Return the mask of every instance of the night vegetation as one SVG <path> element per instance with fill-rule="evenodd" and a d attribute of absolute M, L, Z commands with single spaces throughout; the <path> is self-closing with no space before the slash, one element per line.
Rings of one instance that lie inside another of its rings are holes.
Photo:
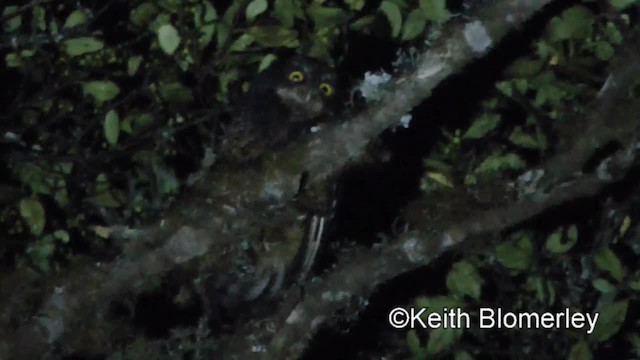
<path fill-rule="evenodd" d="M 68 1 L 34 0 L 27 2 L 5 1 L 0 7 L 0 79 L 0 317 L 0 359 L 385 359 L 623 358 L 640 360 L 640 121 L 640 2 L 636 0 L 497 0 L 493 1 L 415 0 L 246 0 Z M 236 162 L 219 149 L 246 103 L 248 89 L 265 85 L 259 76 L 296 54 L 333 68 L 340 79 L 321 90 L 340 93 L 340 111 L 281 146 L 267 147 L 252 161 Z M 517 313 L 599 313 L 597 325 L 589 335 L 585 329 L 479 329 L 479 308 L 498 308 Z M 428 309 L 422 316 L 458 308 L 472 315 L 471 328 L 395 329 L 388 323 L 389 312 L 396 307 Z M 323 230 L 318 254 L 309 255 L 309 228 Z"/>

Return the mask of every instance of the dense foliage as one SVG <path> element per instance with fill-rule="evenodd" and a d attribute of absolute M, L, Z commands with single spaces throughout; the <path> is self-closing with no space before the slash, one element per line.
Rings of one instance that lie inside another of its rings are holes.
<path fill-rule="evenodd" d="M 26 4 L 0 6 L 3 27 L 0 40 L 4 86 L 0 93 L 0 255 L 5 261 L 2 270 L 28 269 L 44 276 L 66 268 L 82 255 L 97 261 L 111 261 L 120 250 L 109 239 L 109 225 L 141 226 L 154 219 L 216 165 L 220 131 L 241 104 L 236 100 L 255 75 L 289 53 L 300 53 L 335 66 L 360 61 L 349 50 L 354 38 L 383 43 L 401 56 L 394 66 L 386 64 L 389 71 L 401 72 L 418 60 L 411 55 L 429 48 L 434 39 L 444 36 L 440 27 L 483 3 L 436 0 L 315 0 L 258 0 L 60 1 L 32 1 Z M 420 359 L 453 356 L 458 359 L 540 353 L 574 359 L 591 359 L 591 354 L 615 345 L 628 357 L 640 357 L 640 328 L 628 314 L 637 313 L 640 290 L 640 247 L 636 223 L 640 198 L 636 194 L 571 214 L 528 224 L 481 250 L 457 253 L 440 278 L 447 286 L 408 300 L 408 304 L 428 308 L 494 306 L 526 311 L 556 311 L 568 307 L 600 314 L 601 324 L 592 335 L 558 329 L 545 332 L 473 331 L 442 329 L 392 334 L 395 351 Z M 460 191 L 488 206 L 527 194 L 509 193 L 495 184 L 506 180 L 521 192 L 515 177 L 551 155 L 564 151 L 581 126 L 580 120 L 606 80 L 625 32 L 637 24 L 638 0 L 587 1 L 569 3 L 547 21 L 527 54 L 514 59 L 482 101 L 473 119 L 437 128 L 437 145 L 424 160 L 425 169 L 420 186 L 425 198 L 441 199 Z M 174 333 L 163 348 L 174 358 L 195 351 L 195 327 Z M 112 358 L 137 358 L 149 346 L 141 335 Z M 340 74 L 352 80 L 361 74 Z"/>

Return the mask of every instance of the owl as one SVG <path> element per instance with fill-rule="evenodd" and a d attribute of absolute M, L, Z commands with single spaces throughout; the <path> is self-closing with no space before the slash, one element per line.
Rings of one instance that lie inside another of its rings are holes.
<path fill-rule="evenodd" d="M 340 103 L 336 72 L 329 66 L 319 61 L 301 56 L 295 56 L 273 65 L 262 73 L 251 83 L 249 91 L 241 98 L 237 105 L 237 116 L 225 127 L 219 152 L 224 158 L 242 162 L 256 158 L 265 152 L 278 148 L 303 134 L 316 124 L 334 119 Z"/>

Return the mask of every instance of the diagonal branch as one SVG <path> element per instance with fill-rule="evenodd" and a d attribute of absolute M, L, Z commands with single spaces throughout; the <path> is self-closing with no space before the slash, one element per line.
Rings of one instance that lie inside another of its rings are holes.
<path fill-rule="evenodd" d="M 640 77 L 640 65 L 636 60 L 640 53 L 640 31 L 636 30 L 625 43 L 616 68 L 610 75 L 609 85 L 605 86 L 591 108 L 593 114 L 584 125 L 591 130 L 582 137 L 576 140 L 572 148 L 551 158 L 541 166 L 544 178 L 555 185 L 546 191 L 496 209 L 472 211 L 465 221 L 452 214 L 444 222 L 454 222 L 435 235 L 426 231 L 416 230 L 403 234 L 389 244 L 383 244 L 370 250 L 355 251 L 341 259 L 331 273 L 319 282 L 309 285 L 304 299 L 296 305 L 291 303 L 296 294 L 289 293 L 276 315 L 269 319 L 250 323 L 229 342 L 224 358 L 251 359 L 256 357 L 258 351 L 265 359 L 278 358 L 298 358 L 319 327 L 329 325 L 338 311 L 346 309 L 353 316 L 366 306 L 368 297 L 380 285 L 398 276 L 428 264 L 452 247 L 473 242 L 480 237 L 498 234 L 520 224 L 553 208 L 581 198 L 595 196 L 606 186 L 623 180 L 630 169 L 640 165 L 640 140 L 636 131 L 640 101 L 623 97 Z M 596 171 L 566 180 L 567 168 L 578 171 L 582 165 L 577 159 L 586 159 L 595 149 L 584 143 L 600 144 L 616 139 L 623 145 L 623 149 L 601 162 Z M 277 331 L 273 333 L 263 330 L 260 325 L 266 322 L 276 324 Z M 617 105 L 616 117 L 612 119 L 609 112 L 614 101 Z M 441 224 L 430 223 L 423 228 L 433 229 L 442 228 Z M 557 166 L 564 161 L 570 161 L 563 167 Z M 423 222 L 433 217 L 424 216 Z"/>
<path fill-rule="evenodd" d="M 502 0 L 486 4 L 472 21 L 452 23 L 442 33 L 451 35 L 425 53 L 414 70 L 398 76 L 389 84 L 380 101 L 350 121 L 325 128 L 308 140 L 294 144 L 283 151 L 268 155 L 259 166 L 241 169 L 222 167 L 202 181 L 199 186 L 164 215 L 158 224 L 141 230 L 120 229 L 112 235 L 128 239 L 144 239 L 151 249 L 136 257 L 129 252 L 124 258 L 111 264 L 77 266 L 69 276 L 54 283 L 43 297 L 47 299 L 41 310 L 43 316 L 24 323 L 18 331 L 12 333 L 10 342 L 21 350 L 29 350 L 31 355 L 45 352 L 56 342 L 65 342 L 72 328 L 92 329 L 100 324 L 109 301 L 129 291 L 134 292 L 149 275 L 159 275 L 181 265 L 190 263 L 205 255 L 223 257 L 239 245 L 237 239 L 250 219 L 260 217 L 269 207 L 285 205 L 296 193 L 302 172 L 308 172 L 310 185 L 322 182 L 362 155 L 368 143 L 386 129 L 397 124 L 402 116 L 427 97 L 440 82 L 486 52 L 507 33 L 520 25 L 551 0 Z M 344 277 L 340 271 L 321 285 L 313 286 L 309 298 L 319 300 L 323 289 L 331 289 L 330 306 L 310 302 L 295 313 L 293 319 L 277 335 L 269 348 L 272 358 L 279 358 L 278 354 L 298 355 L 308 338 L 323 321 L 309 316 L 333 314 L 352 295 L 365 296 L 380 283 L 431 259 L 437 251 L 407 262 L 407 254 L 423 254 L 424 245 L 417 239 L 405 242 L 394 252 L 366 256 L 368 260 L 357 258 L 351 267 L 364 261 L 376 277 L 373 282 L 370 275 Z M 103 329 L 92 334 L 106 342 L 111 334 Z M 341 281 L 346 281 L 348 296 L 340 296 Z M 251 346 L 244 346 L 248 358 L 252 358 Z M 223 260 L 220 271 L 225 270 Z"/>

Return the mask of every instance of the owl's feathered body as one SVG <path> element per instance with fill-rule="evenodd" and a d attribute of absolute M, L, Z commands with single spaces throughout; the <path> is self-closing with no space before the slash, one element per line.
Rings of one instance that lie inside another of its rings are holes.
<path fill-rule="evenodd" d="M 245 161 L 258 157 L 266 151 L 274 149 L 287 143 L 306 131 L 315 124 L 333 118 L 339 104 L 335 71 L 328 66 L 316 60 L 295 56 L 286 61 L 275 64 L 259 75 L 251 84 L 250 89 L 238 103 L 238 115 L 225 129 L 221 149 L 222 156 L 238 161 Z"/>

